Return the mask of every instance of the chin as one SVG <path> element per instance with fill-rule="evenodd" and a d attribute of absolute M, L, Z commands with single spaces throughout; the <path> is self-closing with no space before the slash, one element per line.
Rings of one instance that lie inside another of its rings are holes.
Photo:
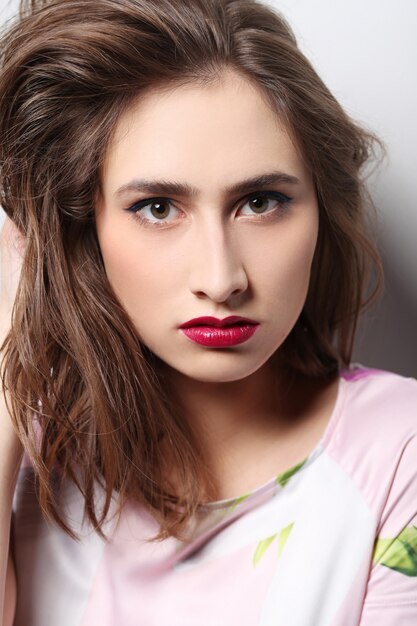
<path fill-rule="evenodd" d="M 239 363 L 239 359 L 233 358 L 234 362 L 230 361 L 226 363 L 213 362 L 209 364 L 200 364 L 194 363 L 194 367 L 190 367 L 190 362 L 186 363 L 183 367 L 179 364 L 176 365 L 168 364 L 171 371 L 200 382 L 211 383 L 223 383 L 241 380 L 246 378 L 255 372 L 264 365 L 265 360 L 249 363 L 247 359 L 241 358 Z"/>

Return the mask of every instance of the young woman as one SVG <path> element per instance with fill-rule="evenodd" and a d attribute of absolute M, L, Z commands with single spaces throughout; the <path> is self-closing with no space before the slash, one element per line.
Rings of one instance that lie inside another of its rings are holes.
<path fill-rule="evenodd" d="M 3 626 L 177 625 L 390 626 L 417 623 L 417 381 L 350 363 L 358 316 L 378 290 L 381 263 L 367 232 L 367 197 L 361 171 L 378 141 L 348 117 L 299 50 L 288 25 L 274 10 L 252 0 L 56 0 L 29 3 L 3 38 L 0 83 L 0 185 L 2 205 L 8 217 L 3 233 L 1 465 L 0 590 L 5 590 Z"/>

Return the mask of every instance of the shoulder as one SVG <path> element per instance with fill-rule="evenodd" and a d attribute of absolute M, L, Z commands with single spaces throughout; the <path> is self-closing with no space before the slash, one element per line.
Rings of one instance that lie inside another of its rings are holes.
<path fill-rule="evenodd" d="M 358 363 L 352 363 L 349 368 L 343 369 L 341 370 L 340 374 L 343 379 L 354 382 L 367 380 L 369 384 L 373 385 L 382 380 L 393 385 L 403 385 L 401 384 L 410 385 L 417 385 L 417 379 L 411 376 L 404 376 L 392 371 L 368 367 Z"/>
<path fill-rule="evenodd" d="M 343 469 L 357 485 L 371 507 L 379 506 L 387 495 L 395 477 L 401 474 L 404 480 L 413 480 L 417 485 L 417 380 L 388 371 L 373 369 L 357 364 L 341 372 L 339 396 L 331 432 L 326 442 L 326 451 Z"/>
<path fill-rule="evenodd" d="M 385 444 L 389 445 L 389 437 L 395 439 L 417 435 L 417 380 L 411 377 L 407 377 L 388 371 L 377 369 L 368 368 L 355 363 L 351 368 L 341 371 L 341 384 L 344 396 L 344 425 L 350 430 L 359 428 L 364 437 L 368 431 L 370 435 L 379 432 L 380 437 L 384 436 Z"/>

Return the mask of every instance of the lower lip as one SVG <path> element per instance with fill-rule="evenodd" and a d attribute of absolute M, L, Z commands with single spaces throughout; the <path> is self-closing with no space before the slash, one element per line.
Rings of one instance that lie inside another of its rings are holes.
<path fill-rule="evenodd" d="M 190 327 L 181 329 L 184 334 L 191 340 L 202 345 L 212 347 L 225 347 L 234 346 L 246 342 L 255 332 L 259 325 L 245 325 L 241 324 L 227 327 L 199 326 Z"/>

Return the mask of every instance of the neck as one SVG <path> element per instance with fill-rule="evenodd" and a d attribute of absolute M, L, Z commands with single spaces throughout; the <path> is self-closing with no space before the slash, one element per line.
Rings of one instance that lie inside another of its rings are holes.
<path fill-rule="evenodd" d="M 215 383 L 196 380 L 173 370 L 168 371 L 168 379 L 170 388 L 174 394 L 183 414 L 197 437 L 204 440 L 209 448 L 211 440 L 213 445 L 217 446 L 229 441 L 245 431 L 256 431 L 260 429 L 264 420 L 276 414 L 281 393 L 280 386 L 280 379 L 269 365 L 265 364 L 262 368 L 241 380 Z"/>
<path fill-rule="evenodd" d="M 272 476 L 280 458 L 285 470 L 293 455 L 298 462 L 303 451 L 313 447 L 320 434 L 322 425 L 316 421 L 313 430 L 309 425 L 313 417 L 322 412 L 323 421 L 329 416 L 332 406 L 326 411 L 322 411 L 323 398 L 321 393 L 326 383 L 295 375 L 291 376 L 268 361 L 264 366 L 242 380 L 215 383 L 196 380 L 168 368 L 164 375 L 167 383 L 192 431 L 199 442 L 204 453 L 205 461 L 216 486 L 218 498 L 232 497 L 242 490 L 252 489 Z M 298 452 L 293 439 L 302 441 Z"/>

